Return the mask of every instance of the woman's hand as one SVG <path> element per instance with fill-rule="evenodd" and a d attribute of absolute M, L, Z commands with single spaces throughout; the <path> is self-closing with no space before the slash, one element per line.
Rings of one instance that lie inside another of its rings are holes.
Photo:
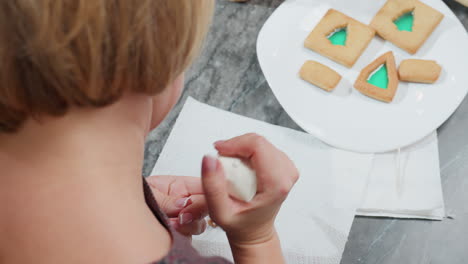
<path fill-rule="evenodd" d="M 225 141 L 216 142 L 215 147 L 221 156 L 239 157 L 250 163 L 251 167 L 256 171 L 257 179 L 257 194 L 251 202 L 247 203 L 233 199 L 228 195 L 226 181 L 222 166 L 216 158 L 205 156 L 202 163 L 202 183 L 211 218 L 225 230 L 231 244 L 236 246 L 256 245 L 269 242 L 277 236 L 274 227 L 274 221 L 282 203 L 299 177 L 298 171 L 290 159 L 282 152 L 276 148 L 264 138 L 255 134 L 248 134 Z"/>
<path fill-rule="evenodd" d="M 201 183 L 201 179 L 196 177 L 170 176 L 151 176 L 146 179 L 161 210 L 169 217 L 169 222 L 171 226 L 181 233 L 187 236 L 202 234 L 206 228 L 206 222 L 204 218 L 208 213 L 206 202 Z"/>

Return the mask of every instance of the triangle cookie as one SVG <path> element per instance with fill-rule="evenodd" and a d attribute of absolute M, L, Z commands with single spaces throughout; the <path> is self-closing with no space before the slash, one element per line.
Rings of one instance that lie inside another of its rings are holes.
<path fill-rule="evenodd" d="M 363 94 L 372 98 L 388 103 L 392 101 L 396 93 L 399 81 L 394 58 L 393 52 L 389 51 L 379 57 L 363 69 L 355 82 L 354 87 Z"/>
<path fill-rule="evenodd" d="M 349 68 L 353 66 L 366 48 L 376 33 L 371 27 L 360 22 L 334 9 L 329 9 L 328 11 L 308 36 L 304 42 L 304 46 L 324 56 Z"/>

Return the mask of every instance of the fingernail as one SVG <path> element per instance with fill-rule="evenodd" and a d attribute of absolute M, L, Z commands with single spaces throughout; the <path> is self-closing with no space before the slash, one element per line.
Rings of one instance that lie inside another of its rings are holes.
<path fill-rule="evenodd" d="M 202 166 L 202 172 L 214 172 L 216 169 L 217 163 L 217 159 L 208 155 L 206 155 L 203 157 Z"/>
<path fill-rule="evenodd" d="M 179 215 L 179 221 L 180 225 L 183 225 L 191 223 L 193 220 L 193 215 L 190 213 L 183 213 Z"/>
<path fill-rule="evenodd" d="M 184 197 L 186 198 L 181 198 L 177 200 L 176 199 L 175 206 L 180 209 L 184 208 L 189 205 L 192 204 L 192 201 L 190 197 Z"/>
<path fill-rule="evenodd" d="M 215 148 L 216 146 L 225 142 L 225 140 L 219 140 L 215 142 L 214 144 Z"/>

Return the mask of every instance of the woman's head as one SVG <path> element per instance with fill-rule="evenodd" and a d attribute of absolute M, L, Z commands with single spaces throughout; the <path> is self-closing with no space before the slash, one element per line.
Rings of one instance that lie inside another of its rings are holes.
<path fill-rule="evenodd" d="M 0 1 L 0 133 L 16 131 L 26 119 L 49 115 L 58 116 L 63 114 L 71 107 L 99 107 L 108 105 L 116 101 L 126 92 L 146 93 L 150 95 L 160 93 L 178 78 L 189 64 L 199 49 L 208 27 L 213 6 L 213 0 L 36 0 L 16 0 L 14 1 Z"/>

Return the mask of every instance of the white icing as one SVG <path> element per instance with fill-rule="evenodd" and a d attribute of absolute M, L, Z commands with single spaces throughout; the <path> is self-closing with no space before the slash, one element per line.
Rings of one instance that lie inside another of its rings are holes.
<path fill-rule="evenodd" d="M 325 37 L 329 38 L 339 31 L 343 30 L 343 28 L 346 32 L 347 31 L 347 27 L 342 27 L 338 28 L 334 30 Z"/>
<path fill-rule="evenodd" d="M 228 190 L 229 194 L 238 199 L 244 201 L 248 202 L 252 200 L 256 193 L 257 189 L 257 183 L 256 174 L 254 170 L 250 168 L 247 164 L 240 159 L 236 158 L 228 157 L 219 157 L 219 161 L 220 161 L 222 165 L 224 170 L 225 176 L 228 182 Z"/>

